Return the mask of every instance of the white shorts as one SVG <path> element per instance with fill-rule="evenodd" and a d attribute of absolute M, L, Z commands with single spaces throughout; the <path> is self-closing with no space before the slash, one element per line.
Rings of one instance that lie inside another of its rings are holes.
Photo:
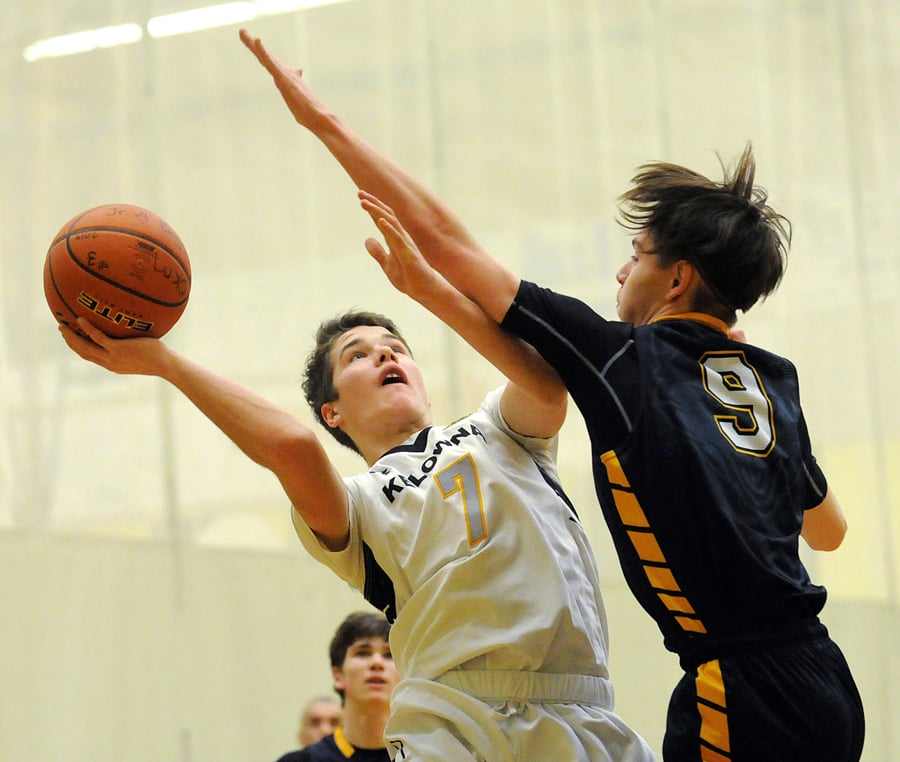
<path fill-rule="evenodd" d="M 655 762 L 655 756 L 645 742 L 612 711 L 612 688 L 606 679 L 594 677 L 525 672 L 479 671 L 452 671 L 435 680 L 403 679 L 395 689 L 391 700 L 391 717 L 384 732 L 391 758 L 397 762 L 560 762 Z"/>

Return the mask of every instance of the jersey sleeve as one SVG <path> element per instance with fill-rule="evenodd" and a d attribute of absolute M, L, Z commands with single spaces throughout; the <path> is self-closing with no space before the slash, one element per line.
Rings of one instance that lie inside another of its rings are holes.
<path fill-rule="evenodd" d="M 586 421 L 603 421 L 602 431 L 592 432 L 596 442 L 602 441 L 604 450 L 613 447 L 628 435 L 641 402 L 636 353 L 634 349 L 634 327 L 628 323 L 607 320 L 582 301 L 523 280 L 515 298 L 501 324 L 503 328 L 533 345 L 545 360 L 557 371 Z"/>
<path fill-rule="evenodd" d="M 292 510 L 292 519 L 295 530 L 301 543 L 313 558 L 329 568 L 352 588 L 363 595 L 368 602 L 386 615 L 392 623 L 397 613 L 395 588 L 388 575 L 378 563 L 371 549 L 362 538 L 361 523 L 364 519 L 359 506 L 366 500 L 358 480 L 366 478 L 364 474 L 359 476 L 343 479 L 349 493 L 349 510 L 350 536 L 346 547 L 339 551 L 332 551 L 323 545 L 296 510 Z"/>
<path fill-rule="evenodd" d="M 296 510 L 291 509 L 293 526 L 302 545 L 313 558 L 331 569 L 343 580 L 356 590 L 362 591 L 365 583 L 362 544 L 359 527 L 359 519 L 351 491 L 349 505 L 350 536 L 346 547 L 339 551 L 332 551 L 325 547 Z"/>
<path fill-rule="evenodd" d="M 617 324 L 608 321 L 579 299 L 558 293 L 523 279 L 514 299 L 501 324 L 503 328 L 513 333 L 535 346 L 548 360 L 552 365 L 571 362 L 571 357 L 603 349 L 608 342 L 607 329 Z M 590 333 L 585 332 L 586 325 L 591 327 Z"/>
<path fill-rule="evenodd" d="M 801 414 L 799 429 L 802 450 L 803 466 L 806 475 L 807 485 L 806 495 L 803 510 L 809 510 L 816 507 L 825 499 L 828 488 L 827 480 L 813 453 L 805 419 Z"/>

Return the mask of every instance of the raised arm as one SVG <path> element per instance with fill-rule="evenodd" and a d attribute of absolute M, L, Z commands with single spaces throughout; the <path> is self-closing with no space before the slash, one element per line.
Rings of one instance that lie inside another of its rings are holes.
<path fill-rule="evenodd" d="M 68 346 L 81 357 L 115 373 L 156 376 L 165 380 L 178 389 L 253 461 L 269 469 L 275 474 L 295 509 L 326 546 L 336 550 L 344 547 L 349 535 L 348 497 L 342 481 L 313 431 L 292 416 L 253 393 L 179 355 L 157 339 L 147 338 L 112 339 L 80 317 L 78 325 L 90 341 L 64 325 L 59 328 Z"/>
<path fill-rule="evenodd" d="M 501 410 L 506 421 L 514 431 L 527 436 L 548 437 L 557 434 L 565 419 L 567 403 L 567 392 L 560 378 L 532 347 L 502 330 L 479 306 L 462 294 L 427 263 L 390 208 L 372 195 L 361 190 L 360 196 L 363 209 L 368 213 L 384 237 L 388 250 L 375 238 L 366 239 L 366 249 L 379 264 L 395 288 L 413 298 L 449 326 L 504 374 L 508 381 L 501 400 Z"/>
<path fill-rule="evenodd" d="M 360 190 L 368 191 L 390 206 L 427 261 L 463 294 L 478 304 L 492 320 L 499 323 L 503 318 L 518 289 L 519 277 L 492 258 L 473 238 L 459 219 L 428 189 L 365 141 L 320 102 L 303 79 L 301 70 L 290 68 L 271 55 L 260 40 L 242 29 L 240 35 L 242 41 L 272 76 L 275 84 L 296 121 L 315 135 L 338 161 Z"/>

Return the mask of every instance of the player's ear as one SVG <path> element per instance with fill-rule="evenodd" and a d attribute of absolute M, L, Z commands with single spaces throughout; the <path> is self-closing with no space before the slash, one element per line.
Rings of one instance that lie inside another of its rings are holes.
<path fill-rule="evenodd" d="M 322 405 L 320 411 L 323 419 L 330 428 L 338 428 L 342 422 L 342 417 L 336 407 L 335 402 L 327 402 Z"/>
<path fill-rule="evenodd" d="M 336 666 L 332 666 L 332 672 L 333 686 L 336 691 L 345 691 L 345 686 L 343 672 L 343 668 Z"/>
<path fill-rule="evenodd" d="M 689 289 L 697 276 L 696 268 L 686 260 L 679 260 L 672 265 L 672 271 L 670 289 L 667 295 L 668 300 L 672 300 L 686 293 Z"/>

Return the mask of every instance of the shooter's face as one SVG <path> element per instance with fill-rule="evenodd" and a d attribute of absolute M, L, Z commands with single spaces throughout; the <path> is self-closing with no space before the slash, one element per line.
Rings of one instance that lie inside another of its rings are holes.
<path fill-rule="evenodd" d="M 338 393 L 337 399 L 329 404 L 338 417 L 335 425 L 341 425 L 354 440 L 353 431 L 390 430 L 407 430 L 412 433 L 430 424 L 429 405 L 421 374 L 407 347 L 401 339 L 381 326 L 357 326 L 344 333 L 335 343 L 332 353 L 334 385 Z"/>

